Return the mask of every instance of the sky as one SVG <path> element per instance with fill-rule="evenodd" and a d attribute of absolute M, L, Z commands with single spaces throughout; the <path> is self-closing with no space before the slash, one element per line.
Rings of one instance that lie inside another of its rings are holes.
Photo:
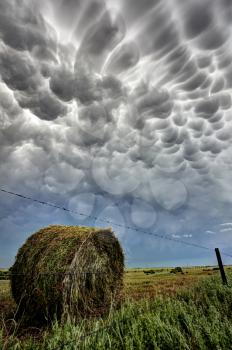
<path fill-rule="evenodd" d="M 0 191 L 0 267 L 9 267 L 13 262 L 18 249 L 32 233 L 45 226 L 55 224 L 112 227 L 124 250 L 127 266 L 216 265 L 214 248 L 219 247 L 223 253 L 232 254 L 232 46 L 232 2 L 228 0 L 116 0 L 0 0 L 0 188 L 69 209 L 64 211 L 15 196 Z M 232 264 L 232 258 L 223 255 L 224 263 Z M 200 249 L 197 244 L 210 249 Z"/>

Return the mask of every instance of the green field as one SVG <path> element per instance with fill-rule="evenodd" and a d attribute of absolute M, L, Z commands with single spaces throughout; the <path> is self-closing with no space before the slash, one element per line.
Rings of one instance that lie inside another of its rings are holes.
<path fill-rule="evenodd" d="M 124 286 L 125 292 L 123 306 L 118 310 L 114 310 L 106 319 L 84 320 L 75 325 L 69 322 L 62 325 L 54 323 L 52 327 L 43 329 L 36 329 L 32 327 L 25 328 L 13 320 L 14 316 L 15 306 L 10 294 L 9 281 L 5 280 L 0 280 L 0 303 L 1 325 L 0 348 L 5 349 L 92 349 L 165 349 L 223 349 L 227 350 L 232 349 L 232 287 L 223 286 L 220 279 L 219 271 L 209 267 L 183 268 L 183 273 L 170 273 L 171 268 L 125 269 Z M 227 266 L 226 270 L 231 286 L 232 282 L 231 267 Z M 89 336 L 83 337 L 86 333 Z"/>

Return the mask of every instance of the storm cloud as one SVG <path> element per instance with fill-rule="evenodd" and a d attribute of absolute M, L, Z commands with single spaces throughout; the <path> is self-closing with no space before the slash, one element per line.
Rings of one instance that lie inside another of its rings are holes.
<path fill-rule="evenodd" d="M 232 28 L 230 17 L 232 7 L 229 1 L 172 0 L 168 1 L 148 0 L 106 1 L 102 0 L 36 1 L 0 1 L 0 169 L 1 187 L 64 205 L 72 209 L 85 210 L 89 215 L 100 218 L 108 216 L 124 225 L 131 225 L 141 229 L 145 228 L 196 242 L 212 243 L 204 233 L 215 232 L 214 225 L 230 220 L 231 190 L 232 122 L 231 115 L 232 57 L 231 48 Z M 1 232 L 6 236 L 7 222 L 13 222 L 11 228 L 13 233 L 17 223 L 22 221 L 25 230 L 35 226 L 29 224 L 28 213 L 35 213 L 37 209 L 30 204 L 1 196 L 0 205 L 3 215 L 0 221 Z M 125 229 L 118 233 L 127 250 L 137 249 L 131 242 Z M 138 233 L 134 233 L 133 241 L 149 250 L 149 244 Z M 47 223 L 48 218 L 42 210 L 37 221 L 38 226 Z M 12 252 L 8 261 L 12 261 L 12 255 L 21 241 L 18 236 L 14 244 L 12 239 Z M 67 217 L 62 221 L 81 220 L 79 216 Z M 162 242 L 160 246 L 160 259 L 164 253 Z M 168 246 L 168 250 L 175 256 L 175 250 Z M 59 217 L 58 212 L 50 212 L 55 218 Z M 197 233 L 201 227 L 202 237 Z M 212 227 L 208 224 L 211 217 Z M 222 228 L 221 233 L 228 231 Z"/>

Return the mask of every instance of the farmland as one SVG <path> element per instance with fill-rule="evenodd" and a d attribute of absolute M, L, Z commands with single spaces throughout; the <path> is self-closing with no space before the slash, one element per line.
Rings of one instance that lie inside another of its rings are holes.
<path fill-rule="evenodd" d="M 150 298 L 154 297 L 158 295 L 175 295 L 176 292 L 189 287 L 201 280 L 208 277 L 219 273 L 216 269 L 216 267 L 191 267 L 187 268 L 183 268 L 183 274 L 177 273 L 170 273 L 172 270 L 172 268 L 149 268 L 127 269 L 125 273 L 125 291 L 126 297 L 130 299 L 137 300 L 144 298 Z M 228 272 L 232 268 L 229 266 L 225 268 Z"/>
<path fill-rule="evenodd" d="M 14 315 L 15 305 L 10 295 L 9 280 L 0 280 L 0 305 L 2 336 L 0 344 L 4 349 L 119 349 L 207 349 L 215 348 L 222 349 L 232 349 L 229 340 L 232 336 L 231 310 L 232 304 L 232 288 L 222 286 L 218 271 L 210 267 L 198 267 L 194 268 L 183 268 L 183 273 L 171 273 L 171 268 L 126 269 L 124 276 L 124 303 L 121 309 L 113 311 L 107 319 L 86 320 L 76 325 L 69 322 L 61 326 L 57 323 L 53 324 L 52 328 L 38 329 L 31 327 L 24 328 L 11 320 Z M 231 267 L 227 266 L 226 270 L 231 282 Z M 90 335 L 83 339 L 84 334 Z M 109 326 L 113 323 L 113 327 Z"/>

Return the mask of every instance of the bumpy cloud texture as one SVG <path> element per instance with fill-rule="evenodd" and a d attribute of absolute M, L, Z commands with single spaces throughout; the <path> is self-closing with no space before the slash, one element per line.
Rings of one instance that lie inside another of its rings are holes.
<path fill-rule="evenodd" d="M 26 0 L 0 1 L 0 175 L 2 187 L 66 205 L 73 210 L 82 210 L 98 218 L 95 224 L 100 224 L 100 218 L 108 216 L 123 224 L 160 232 L 210 245 L 214 244 L 204 232 L 214 232 L 214 225 L 231 218 L 228 208 L 232 201 L 231 173 L 232 139 L 232 124 L 231 120 L 232 56 L 231 50 L 232 27 L 230 19 L 232 8 L 230 1 L 171 0 L 167 1 L 151 0 L 104 1 L 100 0 L 53 0 L 37 2 Z M 8 221 L 14 221 L 13 215 L 28 223 L 28 214 L 32 210 L 31 204 L 1 196 L 1 205 L 3 217 L 0 223 L 2 233 L 7 231 Z M 143 242 L 145 251 L 147 242 L 140 234 L 134 234 L 132 244 L 129 233 L 121 229 L 121 238 L 129 252 L 133 250 Z M 165 256 L 165 249 L 160 242 L 160 260 Z M 38 225 L 47 222 L 42 213 Z M 79 216 L 74 215 L 71 219 L 83 221 Z M 14 248 L 22 241 L 18 237 Z M 222 235 L 220 243 L 225 246 Z"/>

